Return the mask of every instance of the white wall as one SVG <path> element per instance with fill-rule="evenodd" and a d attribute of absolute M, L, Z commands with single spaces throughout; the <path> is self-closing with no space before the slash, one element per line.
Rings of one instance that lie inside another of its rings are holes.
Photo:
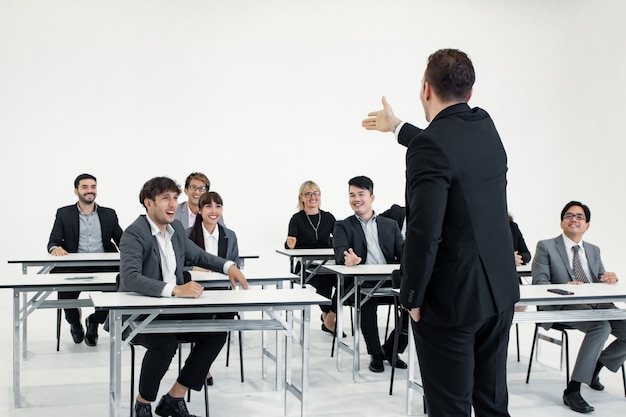
<path fill-rule="evenodd" d="M 73 178 L 86 171 L 99 177 L 98 203 L 117 209 L 123 228 L 143 212 L 137 197 L 142 184 L 152 176 L 167 175 L 182 183 L 189 171 L 204 171 L 224 198 L 226 223 L 237 232 L 243 252 L 260 254 L 264 262 L 287 266 L 273 250 L 282 246 L 300 182 L 313 178 L 323 189 L 323 208 L 342 218 L 350 214 L 347 198 L 347 180 L 354 175 L 367 175 L 374 179 L 377 211 L 403 199 L 404 151 L 390 135 L 364 131 L 359 124 L 369 111 L 380 108 L 380 97 L 385 94 L 400 117 L 425 125 L 417 94 L 427 55 L 440 47 L 457 47 L 470 53 L 478 75 L 471 104 L 491 112 L 509 155 L 509 205 L 533 252 L 537 240 L 559 234 L 559 210 L 570 199 L 580 199 L 592 207 L 592 226 L 586 238 L 602 247 L 606 268 L 620 273 L 625 195 L 623 100 L 626 90 L 623 18 L 626 7 L 620 0 L 439 1 L 309 0 L 0 0 L 0 172 L 5 184 L 0 220 L 0 271 L 8 257 L 45 248 L 56 208 L 74 202 Z"/>

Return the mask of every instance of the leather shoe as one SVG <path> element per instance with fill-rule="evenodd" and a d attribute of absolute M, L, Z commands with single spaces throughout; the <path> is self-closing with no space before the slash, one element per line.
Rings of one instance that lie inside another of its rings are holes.
<path fill-rule="evenodd" d="M 371 355 L 371 360 L 369 366 L 369 370 L 372 372 L 376 373 L 380 373 L 384 371 L 383 356 L 384 355 L 378 354 L 374 354 L 376 355 Z"/>
<path fill-rule="evenodd" d="M 564 390 L 563 399 L 564 404 L 574 411 L 581 413 L 586 413 L 594 411 L 594 407 L 588 404 L 582 397 L 579 391 L 568 392 Z"/>
<path fill-rule="evenodd" d="M 156 414 L 162 417 L 197 417 L 189 413 L 187 409 L 186 404 L 183 398 L 174 398 L 167 394 L 161 398 L 161 399 L 155 409 Z"/>
<path fill-rule="evenodd" d="M 589 385 L 592 389 L 599 391 L 600 391 L 604 390 L 605 386 L 600 382 L 599 377 L 600 376 L 596 376 L 591 382 Z"/>
<path fill-rule="evenodd" d="M 212 376 L 210 376 L 206 378 L 206 384 L 209 386 L 213 386 L 214 384 L 214 380 Z"/>
<path fill-rule="evenodd" d="M 137 401 L 135 403 L 135 417 L 153 417 L 150 403 L 141 403 Z"/>
<path fill-rule="evenodd" d="M 70 330 L 74 343 L 79 344 L 83 342 L 84 338 L 84 330 L 80 321 L 74 323 L 70 323 Z"/>
<path fill-rule="evenodd" d="M 85 343 L 89 346 L 96 346 L 98 339 L 98 324 L 93 322 L 90 320 L 91 316 L 87 316 L 85 324 L 86 324 Z"/>
<path fill-rule="evenodd" d="M 323 322 L 321 325 L 321 330 L 330 334 L 334 334 L 334 331 L 329 329 Z M 346 332 L 342 332 L 342 337 L 344 338 L 348 336 L 344 333 Z"/>
<path fill-rule="evenodd" d="M 406 362 L 405 362 L 397 355 L 396 354 L 395 361 L 395 367 L 401 369 L 407 369 L 408 366 Z M 389 364 L 393 365 L 393 359 L 391 354 L 387 354 L 383 349 L 385 359 L 389 362 Z"/>

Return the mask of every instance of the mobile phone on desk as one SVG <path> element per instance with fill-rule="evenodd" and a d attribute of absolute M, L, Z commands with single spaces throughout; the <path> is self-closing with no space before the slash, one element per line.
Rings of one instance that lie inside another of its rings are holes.
<path fill-rule="evenodd" d="M 561 295 L 573 295 L 574 293 L 570 291 L 557 288 L 551 288 L 546 290 L 549 292 L 550 292 Z"/>

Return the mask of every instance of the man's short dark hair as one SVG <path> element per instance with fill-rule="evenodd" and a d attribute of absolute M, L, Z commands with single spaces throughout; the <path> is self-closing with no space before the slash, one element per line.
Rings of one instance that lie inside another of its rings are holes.
<path fill-rule="evenodd" d="M 587 205 L 584 204 L 578 201 L 569 201 L 571 202 L 567 203 L 561 212 L 561 221 L 563 221 L 565 215 L 572 206 L 577 206 L 582 208 L 584 212 L 586 220 L 586 222 L 590 222 L 590 210 Z"/>
<path fill-rule="evenodd" d="M 154 201 L 157 195 L 168 191 L 173 192 L 180 194 L 181 192 L 180 186 L 173 180 L 167 177 L 154 177 L 146 182 L 143 186 L 140 192 L 139 197 L 140 202 L 145 208 L 144 200 L 147 198 Z"/>
<path fill-rule="evenodd" d="M 472 62 L 468 56 L 462 51 L 455 49 L 441 49 L 430 55 L 428 61 L 424 76 L 424 81 L 430 83 L 438 97 L 443 101 L 450 101 L 459 100 L 463 102 L 467 102 L 472 90 L 473 85 L 475 81 L 475 74 Z"/>
<path fill-rule="evenodd" d="M 373 182 L 369 177 L 363 176 L 356 176 L 349 180 L 348 185 L 358 187 L 356 188 L 366 189 L 371 193 L 369 194 L 373 194 L 373 190 L 374 186 Z"/>
<path fill-rule="evenodd" d="M 96 177 L 90 174 L 84 173 L 79 175 L 78 175 L 74 181 L 74 185 L 75 189 L 78 189 L 78 186 L 81 180 L 90 179 L 94 180 L 96 183 L 97 181 Z"/>
<path fill-rule="evenodd" d="M 189 187 L 191 179 L 195 179 L 204 183 L 207 191 L 210 189 L 210 181 L 206 175 L 200 172 L 193 172 L 187 176 L 184 187 L 187 189 Z"/>

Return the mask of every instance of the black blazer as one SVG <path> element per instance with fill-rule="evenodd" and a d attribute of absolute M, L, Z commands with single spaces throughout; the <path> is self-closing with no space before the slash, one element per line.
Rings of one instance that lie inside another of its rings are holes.
<path fill-rule="evenodd" d="M 393 204 L 389 209 L 385 211 L 380 214 L 381 216 L 393 219 L 397 222 L 401 231 L 405 220 L 406 211 L 405 208 L 397 204 Z"/>
<path fill-rule="evenodd" d="M 76 203 L 58 209 L 47 247 L 48 253 L 54 246 L 60 246 L 70 253 L 74 253 L 78 252 L 79 237 L 79 211 Z M 102 241 L 105 252 L 117 252 L 123 231 L 119 224 L 115 210 L 97 205 L 97 211 L 101 227 Z"/>
<path fill-rule="evenodd" d="M 527 264 L 531 259 L 531 254 L 526 244 L 522 234 L 516 222 L 510 221 L 510 228 L 511 232 L 514 251 L 517 251 L 522 258 L 522 263 Z"/>
<path fill-rule="evenodd" d="M 398 142 L 408 146 L 406 157 L 406 191 L 407 229 L 402 266 L 401 302 L 406 308 L 421 307 L 423 322 L 440 327 L 458 326 L 485 319 L 512 307 L 519 299 L 519 289 L 508 217 L 506 194 L 507 157 L 499 136 L 491 119 L 484 110 L 463 103 L 450 106 L 438 113 L 424 131 L 407 123 L 400 129 Z"/>
<path fill-rule="evenodd" d="M 344 265 L 344 252 L 351 248 L 358 256 L 362 258 L 363 265 L 367 258 L 367 244 L 365 235 L 361 224 L 354 214 L 343 220 L 336 222 L 333 234 L 333 246 L 336 264 Z M 382 252 L 388 264 L 399 263 L 402 257 L 403 241 L 399 228 L 396 222 L 385 217 L 377 216 L 376 218 L 379 242 Z"/>

